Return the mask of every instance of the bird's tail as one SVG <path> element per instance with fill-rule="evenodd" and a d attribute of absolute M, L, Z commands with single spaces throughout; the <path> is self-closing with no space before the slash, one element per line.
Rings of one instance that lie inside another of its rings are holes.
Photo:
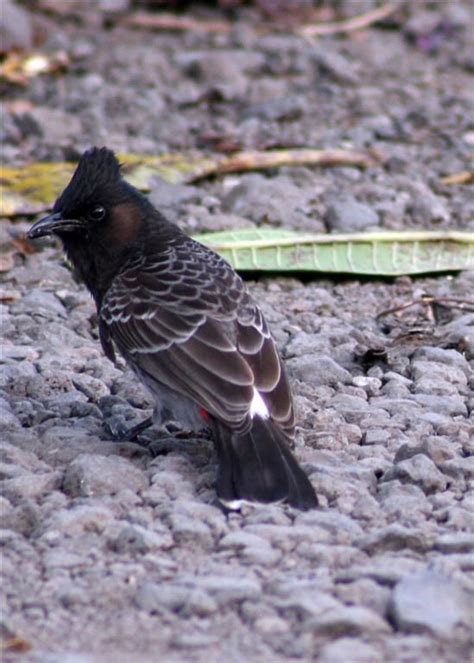
<path fill-rule="evenodd" d="M 240 501 L 260 502 L 264 503 L 277 502 L 285 502 L 297 508 L 304 510 L 316 507 L 318 503 L 315 492 L 308 478 L 293 456 L 288 445 L 288 438 L 277 424 L 270 420 L 255 416 L 250 430 L 243 434 L 232 430 L 220 422 L 215 422 L 215 443 L 218 461 L 217 495 L 221 502 L 229 508 L 238 508 Z"/>

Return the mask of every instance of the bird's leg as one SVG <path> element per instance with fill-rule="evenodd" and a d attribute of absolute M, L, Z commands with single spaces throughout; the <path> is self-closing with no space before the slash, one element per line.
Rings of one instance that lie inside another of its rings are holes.
<path fill-rule="evenodd" d="M 104 426 L 107 432 L 112 436 L 114 440 L 121 442 L 130 441 L 137 441 L 138 436 L 146 429 L 153 425 L 153 417 L 148 417 L 147 419 L 133 426 L 127 426 L 126 422 L 114 420 L 104 420 Z"/>
<path fill-rule="evenodd" d="M 195 431 L 182 429 L 173 423 L 169 423 L 162 428 L 171 437 L 182 440 L 193 439 L 211 439 L 211 432 L 210 428 L 205 428 Z"/>

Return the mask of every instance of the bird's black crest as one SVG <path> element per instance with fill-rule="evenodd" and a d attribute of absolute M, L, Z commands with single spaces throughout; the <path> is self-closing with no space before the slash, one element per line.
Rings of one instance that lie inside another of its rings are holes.
<path fill-rule="evenodd" d="M 90 204 L 101 203 L 102 197 L 110 203 L 115 201 L 120 190 L 119 185 L 121 181 L 120 165 L 114 153 L 106 147 L 94 147 L 84 152 L 68 185 L 56 202 L 54 208 L 54 212 L 61 212 L 66 216 L 70 213 L 79 212 Z"/>

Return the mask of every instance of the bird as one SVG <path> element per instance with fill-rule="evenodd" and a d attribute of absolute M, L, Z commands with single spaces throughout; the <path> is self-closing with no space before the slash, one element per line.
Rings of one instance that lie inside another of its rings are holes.
<path fill-rule="evenodd" d="M 155 404 L 153 418 L 157 426 L 175 421 L 186 430 L 195 432 L 210 431 L 217 459 L 216 491 L 218 503 L 228 510 L 240 510 L 245 503 L 285 503 L 302 511 L 314 508 L 319 504 L 314 488 L 292 452 L 295 424 L 294 405 L 289 383 L 273 337 L 259 307 L 241 278 L 226 260 L 210 249 L 189 236 L 157 210 L 145 196 L 124 179 L 120 164 L 114 152 L 106 147 L 92 147 L 83 153 L 69 183 L 55 202 L 52 213 L 33 224 L 26 235 L 31 239 L 53 234 L 60 239 L 69 262 L 94 299 L 98 315 L 99 338 L 105 355 L 114 362 L 117 351 L 151 394 Z"/>

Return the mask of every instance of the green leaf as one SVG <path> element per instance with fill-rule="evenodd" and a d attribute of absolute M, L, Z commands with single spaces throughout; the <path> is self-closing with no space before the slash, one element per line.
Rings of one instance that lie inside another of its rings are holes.
<path fill-rule="evenodd" d="M 270 272 L 311 272 L 340 273 L 391 276 L 474 269 L 474 234 L 454 231 L 440 232 L 419 231 L 415 232 L 388 232 L 342 235 L 330 235 L 304 234 L 288 230 L 262 229 L 246 229 L 230 232 L 221 232 L 196 235 L 195 239 L 215 250 L 239 271 Z"/>

